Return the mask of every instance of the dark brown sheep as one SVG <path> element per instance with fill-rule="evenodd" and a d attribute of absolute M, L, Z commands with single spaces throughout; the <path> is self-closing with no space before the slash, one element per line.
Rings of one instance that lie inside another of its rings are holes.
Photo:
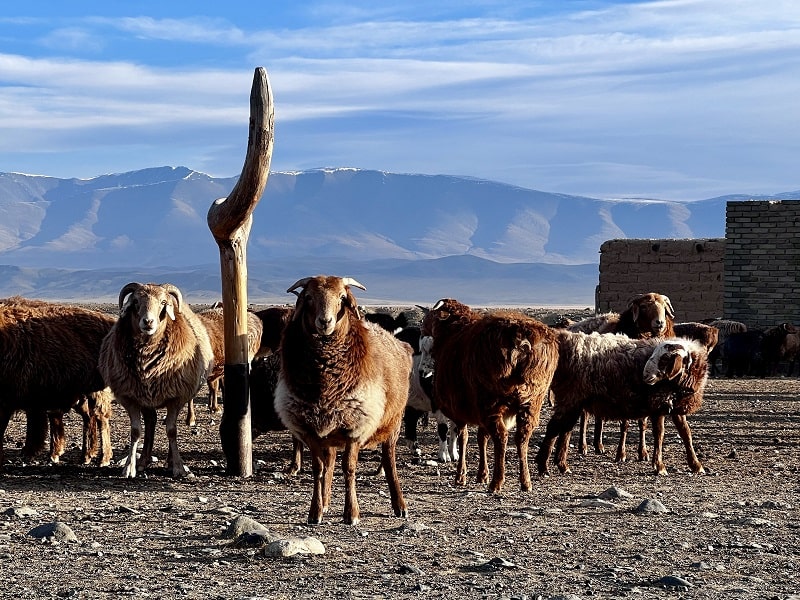
<path fill-rule="evenodd" d="M 355 485 L 358 454 L 361 448 L 381 444 L 381 461 L 388 485 L 395 516 L 407 516 L 407 510 L 396 469 L 395 454 L 403 413 L 408 397 L 412 348 L 378 326 L 361 319 L 351 287 L 366 288 L 353 279 L 321 275 L 300 279 L 286 291 L 298 294 L 293 317 L 286 327 L 280 345 L 282 364 L 275 400 L 276 411 L 287 428 L 310 448 L 314 484 L 308 523 L 318 524 L 329 507 L 336 450 L 343 449 L 342 463 L 345 482 L 344 522 L 352 524 L 358 523 L 360 514 Z"/>
<path fill-rule="evenodd" d="M 251 410 L 251 430 L 252 438 L 255 439 L 261 435 L 269 432 L 286 431 L 287 428 L 280 419 L 275 409 L 275 392 L 280 372 L 280 354 L 270 354 L 252 359 L 249 379 L 249 386 Z M 302 444 L 296 437 L 292 436 L 293 446 L 292 461 L 283 471 L 290 475 L 297 475 L 302 469 Z"/>
<path fill-rule="evenodd" d="M 677 338 L 666 339 L 658 338 L 633 339 L 620 335 L 558 331 L 559 360 L 552 386 L 555 397 L 555 406 L 536 460 L 540 475 L 549 475 L 548 462 L 557 440 L 556 461 L 560 472 L 570 472 L 567 456 L 571 431 L 582 413 L 586 412 L 598 418 L 617 420 L 650 417 L 654 419 L 654 430 L 657 436 L 653 461 L 656 473 L 665 474 L 661 450 L 664 416 L 670 414 L 687 446 L 687 458 L 692 472 L 701 472 L 702 468 L 691 446 L 691 437 L 684 437 L 688 429 L 684 416 L 700 408 L 708 366 L 706 349 L 700 344 L 692 340 Z M 660 429 L 656 432 L 655 422 Z"/>
<path fill-rule="evenodd" d="M 519 480 L 522 491 L 530 490 L 531 484 L 527 457 L 530 436 L 538 425 L 540 411 L 557 364 L 557 348 L 555 331 L 536 320 L 517 312 L 505 311 L 479 314 L 454 299 L 442 299 L 432 309 L 433 358 L 435 362 L 434 395 L 438 407 L 456 425 L 460 442 L 456 483 L 463 486 L 466 482 L 466 465 L 467 425 L 477 425 L 480 455 L 477 481 L 486 482 L 488 478 L 486 447 L 490 436 L 494 444 L 494 468 L 489 490 L 496 493 L 502 489 L 505 478 L 505 458 L 509 429 L 516 423 L 515 441 L 519 459 Z"/>
<path fill-rule="evenodd" d="M 262 320 L 262 331 L 261 346 L 257 356 L 263 356 L 273 353 L 277 353 L 282 335 L 285 327 L 291 319 L 294 311 L 294 307 L 288 306 L 276 306 L 254 312 Z"/>
<path fill-rule="evenodd" d="M 764 365 L 764 375 L 771 376 L 778 374 L 779 367 L 782 362 L 786 363 L 784 375 L 789 377 L 792 373 L 794 365 L 800 352 L 800 329 L 789 323 L 784 323 L 765 329 L 761 345 L 761 352 Z"/>
<path fill-rule="evenodd" d="M 622 334 L 634 339 L 653 337 L 674 337 L 674 312 L 670 299 L 665 295 L 653 292 L 631 296 L 625 310 L 621 313 L 610 312 L 582 320 L 568 327 L 568 331 L 589 333 L 593 332 Z M 616 459 L 619 463 L 627 459 L 626 444 L 628 423 L 622 421 L 620 439 L 617 449 Z M 639 460 L 643 461 L 648 459 L 645 438 L 647 420 L 639 420 Z M 603 421 L 595 420 L 594 445 L 597 454 L 605 451 L 603 443 Z M 587 415 L 582 415 L 580 426 L 580 452 L 585 455 L 587 451 L 586 433 L 587 429 Z"/>
<path fill-rule="evenodd" d="M 204 325 L 208 333 L 214 357 L 214 368 L 208 375 L 206 379 L 209 391 L 209 409 L 212 414 L 220 413 L 219 398 L 223 381 L 225 361 L 224 316 L 222 307 L 208 309 L 197 313 L 197 316 Z M 254 313 L 247 312 L 248 363 L 252 360 L 260 351 L 263 324 L 261 319 Z M 191 426 L 195 424 L 196 418 L 194 407 L 194 402 L 192 398 L 187 405 L 186 423 Z"/>
<path fill-rule="evenodd" d="M 179 452 L 177 441 L 177 418 L 184 405 L 194 397 L 214 367 L 214 357 L 208 334 L 203 324 L 184 301 L 180 290 L 172 284 L 144 284 L 134 282 L 124 285 L 119 294 L 120 317 L 103 341 L 99 359 L 99 369 L 103 378 L 129 416 L 131 425 L 131 440 L 122 476 L 132 478 L 147 467 L 152 455 L 157 409 L 166 408 L 166 432 L 169 443 L 168 461 L 171 465 L 173 477 L 185 477 L 188 473 Z M 137 469 L 137 447 L 142 435 L 142 418 L 145 426 L 142 454 Z"/>
<path fill-rule="evenodd" d="M 28 459 L 44 448 L 47 429 L 47 413 L 52 411 L 54 415 L 62 415 L 89 395 L 101 391 L 106 386 L 96 366 L 102 341 L 117 320 L 111 315 L 78 307 L 16 297 L 0 301 L 0 415 L 0 465 L 3 461 L 2 441 L 10 418 L 17 411 L 25 411 L 28 416 L 26 443 L 23 453 Z M 87 428 L 101 427 L 106 433 L 104 439 L 108 439 L 108 412 L 102 415 L 91 413 Z M 110 444 L 102 449 L 101 464 L 108 464 L 111 458 Z M 89 462 L 98 449 L 84 446 L 84 461 Z M 55 442 L 63 444 L 63 427 L 57 434 Z M 57 447 L 50 452 L 61 455 Z"/>

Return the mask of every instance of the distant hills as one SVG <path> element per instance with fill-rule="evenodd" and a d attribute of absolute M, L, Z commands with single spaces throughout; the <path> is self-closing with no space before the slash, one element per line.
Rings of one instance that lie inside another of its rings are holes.
<path fill-rule="evenodd" d="M 298 278 L 323 272 L 354 277 L 368 288 L 357 295 L 363 303 L 430 303 L 446 295 L 477 305 L 593 306 L 600 246 L 608 238 L 724 238 L 726 202 L 754 197 L 730 196 L 690 202 L 647 200 L 606 200 L 543 192 L 473 178 L 404 174 L 341 168 L 271 173 L 265 194 L 256 209 L 248 249 L 249 297 L 252 303 L 292 302 L 295 297 L 284 292 Z M 205 221 L 208 208 L 215 199 L 227 196 L 237 178 L 216 178 L 182 167 L 163 167 L 80 180 L 0 172 L 0 297 L 17 294 L 65 300 L 114 299 L 127 281 L 169 281 L 179 286 L 190 300 L 203 301 L 220 297 L 219 253 Z M 800 197 L 798 192 L 756 198 L 779 199 Z"/>

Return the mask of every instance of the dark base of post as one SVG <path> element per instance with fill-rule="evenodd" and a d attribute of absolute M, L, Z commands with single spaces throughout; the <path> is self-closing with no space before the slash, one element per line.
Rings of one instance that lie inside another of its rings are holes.
<path fill-rule="evenodd" d="M 226 364 L 224 368 L 224 396 L 223 413 L 220 425 L 220 435 L 223 452 L 226 458 L 226 474 L 244 477 L 252 477 L 252 440 L 249 389 L 249 365 L 245 364 L 230 365 Z"/>

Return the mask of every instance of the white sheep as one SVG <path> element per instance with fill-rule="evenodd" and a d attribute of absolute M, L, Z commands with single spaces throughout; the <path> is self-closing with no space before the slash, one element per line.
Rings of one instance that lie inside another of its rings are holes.
<path fill-rule="evenodd" d="M 395 452 L 404 410 L 408 396 L 412 348 L 377 325 L 360 318 L 357 302 L 349 287 L 366 288 L 354 279 L 331 276 L 301 278 L 286 291 L 298 294 L 293 318 L 285 327 L 280 347 L 282 366 L 275 394 L 275 407 L 279 417 L 291 432 L 305 443 L 311 453 L 314 485 L 308 523 L 321 524 L 323 515 L 329 508 L 336 451 L 343 448 L 342 466 L 345 480 L 344 522 L 350 524 L 359 523 L 359 509 L 355 486 L 358 455 L 361 448 L 382 444 L 381 462 L 389 488 L 392 507 L 396 516 L 407 516 L 407 509 L 396 470 Z"/>
<path fill-rule="evenodd" d="M 137 472 L 137 449 L 142 433 L 142 417 L 145 425 L 143 449 L 138 471 L 143 471 L 151 460 L 157 409 L 166 408 L 166 432 L 169 442 L 169 456 L 173 477 L 184 477 L 188 472 L 181 458 L 177 443 L 177 419 L 181 410 L 196 394 L 214 366 L 214 357 L 207 330 L 185 302 L 178 288 L 170 284 L 142 284 L 133 282 L 124 286 L 119 293 L 120 318 L 103 341 L 100 353 L 99 366 L 103 378 L 130 417 L 131 429 L 131 442 L 122 476 L 133 478 Z"/>

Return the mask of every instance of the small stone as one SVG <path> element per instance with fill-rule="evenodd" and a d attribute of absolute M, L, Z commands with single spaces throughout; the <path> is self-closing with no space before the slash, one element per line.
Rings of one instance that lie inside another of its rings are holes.
<path fill-rule="evenodd" d="M 241 515 L 234 519 L 228 527 L 224 535 L 227 539 L 237 539 L 243 534 L 258 534 L 264 537 L 269 537 L 269 532 L 267 528 L 253 519 L 243 515 Z"/>
<path fill-rule="evenodd" d="M 615 486 L 613 486 L 600 493 L 597 497 L 604 500 L 611 500 L 623 498 L 630 498 L 633 496 L 623 489 L 619 488 Z"/>
<path fill-rule="evenodd" d="M 665 513 L 669 512 L 667 508 L 659 501 L 655 499 L 646 499 L 633 511 L 639 514 L 644 514 Z"/>
<path fill-rule="evenodd" d="M 5 515 L 14 518 L 22 518 L 37 517 L 40 513 L 33 509 L 29 507 L 25 506 L 19 507 L 12 507 L 8 509 L 4 512 Z"/>
<path fill-rule="evenodd" d="M 417 567 L 406 563 L 404 563 L 398 566 L 398 573 L 403 574 L 412 574 L 420 576 L 424 575 L 423 571 Z"/>
<path fill-rule="evenodd" d="M 69 526 L 61 522 L 54 522 L 38 526 L 29 531 L 29 535 L 36 538 L 53 542 L 77 542 L 78 540 L 76 536 Z"/>
<path fill-rule="evenodd" d="M 276 540 L 270 543 L 264 550 L 264 555 L 270 557 L 289 557 L 301 554 L 305 555 L 309 554 L 316 555 L 321 555 L 325 553 L 325 548 L 321 541 L 312 537 L 298 537 Z"/>
<path fill-rule="evenodd" d="M 678 576 L 669 575 L 661 578 L 655 582 L 658 585 L 668 588 L 678 588 L 687 589 L 695 586 L 692 583 Z"/>

